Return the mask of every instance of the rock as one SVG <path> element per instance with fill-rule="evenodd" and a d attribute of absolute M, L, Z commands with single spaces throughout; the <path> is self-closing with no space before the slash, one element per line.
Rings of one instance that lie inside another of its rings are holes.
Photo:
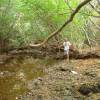
<path fill-rule="evenodd" d="M 74 74 L 79 74 L 75 71 L 70 71 Z"/>
<path fill-rule="evenodd" d="M 4 74 L 3 72 L 0 72 L 0 76 Z"/>
<path fill-rule="evenodd" d="M 19 98 L 17 97 L 16 97 L 16 100 Z"/>
<path fill-rule="evenodd" d="M 38 80 L 40 81 L 44 80 L 40 77 L 38 77 Z"/>
<path fill-rule="evenodd" d="M 93 83 L 95 84 L 91 83 L 85 83 L 87 84 L 82 84 L 80 88 L 79 87 L 79 92 L 84 95 L 87 95 L 92 92 L 93 93 L 100 93 L 100 83 Z"/>
<path fill-rule="evenodd" d="M 96 72 L 92 71 L 88 71 L 88 70 L 83 74 L 91 77 L 96 77 L 97 76 Z"/>
<path fill-rule="evenodd" d="M 15 73 L 14 72 L 4 71 L 2 72 L 0 72 L 0 77 L 9 77 L 14 75 Z"/>
<path fill-rule="evenodd" d="M 59 67 L 59 70 L 62 71 L 69 71 L 69 73 L 72 69 L 72 66 L 68 65 L 63 65 Z"/>

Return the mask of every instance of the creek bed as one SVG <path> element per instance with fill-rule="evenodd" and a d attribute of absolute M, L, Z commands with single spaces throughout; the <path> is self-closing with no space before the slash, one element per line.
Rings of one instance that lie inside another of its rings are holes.
<path fill-rule="evenodd" d="M 12 60 L 8 63 L 0 65 L 0 100 L 13 100 L 17 99 L 17 96 L 21 95 L 26 92 L 30 91 L 27 87 L 27 82 L 30 80 L 37 79 L 35 78 L 41 77 L 45 75 L 44 68 L 48 66 L 52 62 L 49 58 L 49 60 L 45 59 L 43 60 L 35 59 L 31 57 L 27 58 L 21 59 L 14 59 Z"/>

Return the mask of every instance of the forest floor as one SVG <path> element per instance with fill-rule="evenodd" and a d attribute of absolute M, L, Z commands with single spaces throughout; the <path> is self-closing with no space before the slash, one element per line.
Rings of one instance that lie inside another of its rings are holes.
<path fill-rule="evenodd" d="M 34 80 L 31 80 L 27 82 L 27 87 L 30 91 L 18 97 L 19 99 L 20 100 L 100 100 L 100 60 L 98 59 L 87 59 L 85 60 L 72 60 L 68 63 L 65 59 L 65 61 L 60 61 L 54 64 L 53 66 L 46 69 L 45 70 L 46 75 L 43 77 L 42 78 L 40 77 Z"/>

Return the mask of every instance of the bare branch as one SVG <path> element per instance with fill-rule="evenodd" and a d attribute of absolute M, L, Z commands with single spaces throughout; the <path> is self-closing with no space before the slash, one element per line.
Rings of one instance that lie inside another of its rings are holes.
<path fill-rule="evenodd" d="M 68 20 L 58 29 L 54 32 L 49 35 L 42 43 L 38 44 L 33 44 L 35 45 L 31 44 L 30 46 L 32 47 L 36 47 L 44 45 L 47 41 L 48 43 L 48 39 L 49 40 L 54 36 L 61 32 L 65 27 L 66 26 L 73 21 L 73 19 L 77 13 L 78 13 L 81 8 L 91 1 L 92 0 L 86 0 L 82 2 L 81 2 L 71 14 Z"/>
<path fill-rule="evenodd" d="M 100 16 L 97 16 L 95 15 L 82 12 L 77 12 L 86 16 L 92 16 L 90 17 L 100 18 Z M 71 6 L 69 2 L 69 0 L 64 0 L 67 5 L 69 8 L 70 11 L 71 9 L 71 12 L 75 10 L 71 7 Z M 100 14 L 100 12 L 96 10 L 96 9 L 89 1 L 90 6 L 98 13 Z M 68 13 L 65 13 L 67 12 L 63 13 L 60 15 L 66 14 Z"/>
<path fill-rule="evenodd" d="M 73 10 L 69 3 L 69 0 L 65 0 L 65 2 L 70 9 L 70 10 L 74 11 Z"/>
<path fill-rule="evenodd" d="M 90 2 L 89 4 L 93 10 L 94 9 L 99 15 L 100 13 L 100 11 L 97 10 L 94 6 L 94 4 L 93 6 Z"/>
<path fill-rule="evenodd" d="M 86 16 L 90 16 L 96 18 L 100 18 L 100 16 L 97 16 L 95 15 L 82 12 L 77 12 L 79 13 Z M 64 12 L 59 14 L 60 15 L 69 14 L 65 12 Z"/>
<path fill-rule="evenodd" d="M 90 21 L 94 26 L 95 24 L 96 29 L 100 30 L 100 26 L 96 25 L 92 20 L 91 18 Z"/>

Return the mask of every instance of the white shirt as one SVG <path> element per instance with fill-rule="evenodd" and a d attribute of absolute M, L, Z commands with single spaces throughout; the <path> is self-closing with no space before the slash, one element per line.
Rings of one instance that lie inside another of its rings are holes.
<path fill-rule="evenodd" d="M 69 49 L 71 45 L 72 44 L 68 41 L 63 43 L 64 49 L 65 50 L 69 50 Z"/>

